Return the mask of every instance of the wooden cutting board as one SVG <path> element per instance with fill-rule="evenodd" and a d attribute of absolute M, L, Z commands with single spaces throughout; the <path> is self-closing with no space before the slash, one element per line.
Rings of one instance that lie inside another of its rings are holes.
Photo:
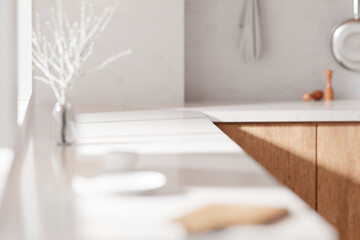
<path fill-rule="evenodd" d="M 279 208 L 255 207 L 251 206 L 231 205 L 209 205 L 194 211 L 176 220 L 178 222 L 182 224 L 186 228 L 189 233 L 196 233 L 209 231 L 216 230 L 231 226 L 238 225 L 245 225 L 252 224 L 250 225 L 264 224 L 272 222 L 287 215 L 288 213 L 287 209 Z"/>

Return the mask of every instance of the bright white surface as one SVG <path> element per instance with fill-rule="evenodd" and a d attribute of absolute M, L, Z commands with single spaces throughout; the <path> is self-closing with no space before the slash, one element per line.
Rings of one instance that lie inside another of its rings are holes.
<path fill-rule="evenodd" d="M 84 194 L 135 194 L 144 193 L 162 188 L 166 183 L 166 177 L 162 174 L 158 172 L 148 171 L 129 171 L 131 172 L 109 174 L 105 174 L 93 177 L 85 177 L 77 176 L 72 179 L 72 188 L 74 192 L 81 195 Z"/>
<path fill-rule="evenodd" d="M 303 92 L 311 92 L 317 89 L 324 89 L 326 81 L 324 71 L 329 68 L 334 69 L 334 78 L 333 82 L 336 99 L 360 99 L 360 74 L 342 68 L 333 58 L 331 48 L 331 34 L 337 25 L 353 16 L 352 1 L 336 0 L 305 0 L 297 1 L 281 0 L 259 1 L 260 9 L 263 46 L 263 52 L 261 60 L 250 64 L 244 64 L 237 51 L 240 37 L 239 24 L 242 5 L 245 0 L 185 0 L 186 5 L 185 16 L 186 96 L 187 101 L 284 101 L 301 99 Z"/>
<path fill-rule="evenodd" d="M 14 160 L 14 154 L 13 150 L 0 148 L 0 195 L 0 205 L 1 205 L 9 178 L 11 170 Z"/>
<path fill-rule="evenodd" d="M 28 0 L 17 0 L 17 9 L 18 13 L 17 18 L 18 46 L 18 85 L 17 83 L 18 116 L 17 117 L 18 125 L 22 125 L 24 121 L 26 110 L 28 106 L 32 92 L 32 24 L 32 1 Z"/>
<path fill-rule="evenodd" d="M 79 134 L 77 152 L 83 154 L 102 154 L 115 151 L 132 151 L 145 154 L 184 153 L 201 153 L 205 152 L 209 153 L 230 152 L 234 153 L 239 151 L 238 147 L 230 141 L 224 141 L 224 136 L 219 134 L 220 131 L 201 113 L 181 111 L 154 110 L 148 111 L 130 111 L 125 113 L 107 113 L 81 114 L 78 118 L 79 124 L 78 128 Z M 209 143 L 216 145 L 216 148 L 209 147 Z M 101 146 L 94 148 L 94 145 Z"/>
<path fill-rule="evenodd" d="M 136 239 L 152 240 L 191 239 L 271 239 L 275 240 L 296 239 L 333 240 L 337 239 L 335 230 L 329 225 L 292 192 L 277 182 L 262 168 L 208 120 L 203 114 L 181 110 L 151 110 L 79 114 L 79 144 L 73 147 L 61 148 L 50 145 L 48 127 L 51 108 L 43 109 L 39 107 L 36 115 L 33 138 L 34 143 L 23 165 L 15 169 L 13 182 L 9 191 L 9 200 L 4 206 L 5 212 L 1 219 L 6 223 L 0 229 L 0 234 L 4 239 L 69 240 L 93 240 Z M 115 151 L 138 152 L 139 157 L 134 169 L 159 172 L 166 176 L 167 184 L 156 192 L 140 195 L 106 195 L 78 196 L 74 194 L 70 184 L 75 176 L 93 176 L 103 169 L 104 164 L 108 166 L 101 154 Z M 261 226 L 241 226 L 203 235 L 187 237 L 182 227 L 174 223 L 173 220 L 203 205 L 216 203 L 243 204 L 284 207 L 289 209 L 291 215 L 273 224 Z"/>
<path fill-rule="evenodd" d="M 27 111 L 29 107 L 30 101 L 30 99 L 25 99 L 23 100 L 18 100 L 17 103 L 17 123 L 20 127 L 24 122 Z"/>
<path fill-rule="evenodd" d="M 156 104 L 169 103 L 176 104 L 183 103 L 184 95 L 184 0 L 117 0 L 118 8 L 107 28 L 96 41 L 93 56 L 85 68 L 92 69 L 104 60 L 118 52 L 131 48 L 134 53 L 109 65 L 102 71 L 96 72 L 78 81 L 76 85 L 72 100 L 74 104 L 90 104 L 111 105 L 115 103 Z M 36 91 L 38 103 L 51 103 L 55 101 L 50 87 L 36 81 Z M 54 5 L 54 1 L 44 0 L 34 0 L 34 13 L 39 12 L 44 22 L 51 19 L 49 9 Z M 65 10 L 69 15 L 71 19 L 79 18 L 80 0 L 62 0 L 65 4 Z M 114 3 L 114 0 L 92 0 L 96 14 L 106 7 Z"/>
<path fill-rule="evenodd" d="M 231 104 L 204 104 L 200 107 L 189 106 L 189 110 L 199 111 L 205 114 L 214 122 L 360 122 L 360 100 L 336 100 L 332 102 L 321 101 L 317 102 L 313 101 L 309 102 L 296 101 L 292 102 L 273 102 L 253 103 Z"/>

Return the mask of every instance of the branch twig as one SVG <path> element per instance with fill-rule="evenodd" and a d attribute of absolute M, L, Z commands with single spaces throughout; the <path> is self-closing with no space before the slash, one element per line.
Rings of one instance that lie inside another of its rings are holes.
<path fill-rule="evenodd" d="M 51 22 L 47 21 L 45 22 L 52 38 L 52 41 L 48 40 L 42 30 L 40 22 L 40 15 L 36 13 L 35 26 L 32 32 L 32 37 L 33 49 L 32 53 L 34 66 L 39 69 L 42 76 L 35 76 L 34 79 L 50 86 L 53 91 L 57 101 L 64 100 L 79 76 L 83 76 L 95 71 L 103 69 L 109 64 L 127 55 L 131 54 L 131 50 L 121 52 L 109 58 L 100 64 L 95 68 L 82 74 L 79 73 L 84 64 L 92 54 L 93 49 L 95 44 L 94 39 L 107 27 L 117 8 L 117 1 L 112 6 L 105 8 L 99 17 L 94 17 L 94 10 L 92 4 L 84 0 L 81 1 L 80 17 L 79 21 L 71 23 L 64 11 L 62 0 L 55 0 L 56 8 L 51 8 Z"/>

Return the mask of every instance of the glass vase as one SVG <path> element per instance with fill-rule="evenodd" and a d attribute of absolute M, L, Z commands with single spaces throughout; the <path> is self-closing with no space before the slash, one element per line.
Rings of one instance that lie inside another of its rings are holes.
<path fill-rule="evenodd" d="M 57 144 L 62 146 L 67 145 L 72 145 L 76 140 L 76 123 L 75 114 L 72 107 L 71 103 L 67 102 L 62 104 L 58 102 L 54 106 L 52 114 L 51 135 L 53 141 Z"/>

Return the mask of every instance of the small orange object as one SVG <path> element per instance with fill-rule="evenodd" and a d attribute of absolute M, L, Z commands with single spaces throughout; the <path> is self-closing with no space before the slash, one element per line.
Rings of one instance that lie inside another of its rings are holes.
<path fill-rule="evenodd" d="M 304 101 L 308 102 L 309 101 L 312 99 L 312 95 L 311 94 L 306 92 L 307 93 L 304 93 L 302 97 Z"/>
<path fill-rule="evenodd" d="M 323 97 L 323 91 L 319 90 L 317 90 L 313 92 L 312 95 L 311 95 L 314 100 L 318 101 L 322 99 Z"/>
<path fill-rule="evenodd" d="M 324 100 L 327 101 L 333 101 L 334 99 L 334 93 L 331 82 L 332 78 L 333 71 L 329 69 L 325 71 L 326 75 L 326 82 L 327 80 L 326 86 L 324 92 Z"/>

